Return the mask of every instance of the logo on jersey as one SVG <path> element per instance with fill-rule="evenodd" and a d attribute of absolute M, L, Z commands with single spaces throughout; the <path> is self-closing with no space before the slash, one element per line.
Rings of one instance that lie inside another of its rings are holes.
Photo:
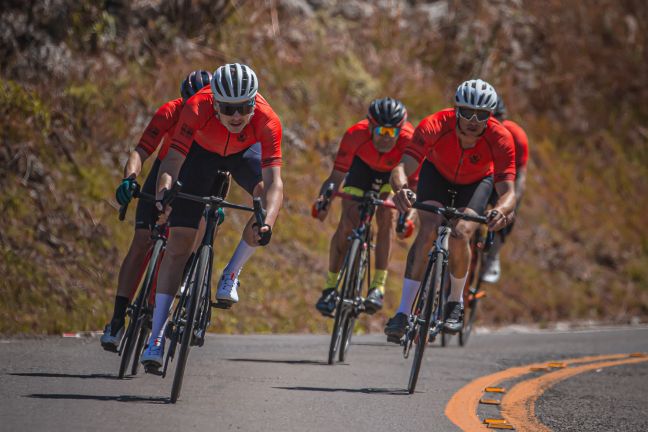
<path fill-rule="evenodd" d="M 238 136 L 237 138 L 239 142 L 245 142 L 247 137 L 246 136 L 245 132 L 241 132 Z"/>
<path fill-rule="evenodd" d="M 472 162 L 470 163 L 477 164 L 481 160 L 481 156 L 479 154 L 475 153 L 476 154 L 471 155 L 469 159 Z"/>

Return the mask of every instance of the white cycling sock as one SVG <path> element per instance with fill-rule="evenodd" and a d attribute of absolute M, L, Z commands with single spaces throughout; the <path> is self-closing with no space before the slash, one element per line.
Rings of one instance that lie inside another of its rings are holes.
<path fill-rule="evenodd" d="M 450 272 L 451 291 L 447 301 L 458 302 L 463 305 L 463 293 L 468 273 L 467 273 L 461 278 L 455 278 Z"/>
<path fill-rule="evenodd" d="M 420 281 L 416 281 L 408 278 L 404 278 L 402 291 L 401 296 L 401 301 L 397 313 L 403 313 L 409 315 L 411 311 L 412 305 L 414 301 L 420 285 Z"/>
<path fill-rule="evenodd" d="M 149 343 L 153 342 L 157 338 L 162 338 L 164 335 L 164 328 L 172 304 L 175 296 L 161 293 L 156 293 L 155 298 L 155 306 L 153 314 L 152 330 Z"/>
<path fill-rule="evenodd" d="M 256 248 L 247 244 L 243 239 L 241 239 L 236 249 L 229 262 L 225 268 L 223 272 L 226 274 L 238 274 L 243 266 L 247 262 L 254 252 Z"/>

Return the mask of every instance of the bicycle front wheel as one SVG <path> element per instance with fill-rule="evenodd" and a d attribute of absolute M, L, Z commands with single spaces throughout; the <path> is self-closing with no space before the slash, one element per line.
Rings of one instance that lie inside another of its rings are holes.
<path fill-rule="evenodd" d="M 331 365 L 335 362 L 335 357 L 342 344 L 343 333 L 351 312 L 351 308 L 344 302 L 353 295 L 354 268 L 360 245 L 360 239 L 353 239 L 343 270 L 344 274 L 342 287 L 338 301 L 336 305 L 334 324 L 329 347 L 328 364 Z"/>
<path fill-rule="evenodd" d="M 433 313 L 435 303 L 440 307 L 439 302 L 435 302 L 440 291 L 442 282 L 443 263 L 444 255 L 440 252 L 432 257 L 433 261 L 431 266 L 428 266 L 423 282 L 423 292 L 425 296 L 422 312 L 422 321 L 418 318 L 419 322 L 416 346 L 408 384 L 408 390 L 409 394 L 414 393 L 422 363 L 432 321 Z"/>
<path fill-rule="evenodd" d="M 191 346 L 192 337 L 200 298 L 202 297 L 202 292 L 207 282 L 207 278 L 209 271 L 209 261 L 210 255 L 208 247 L 201 247 L 195 276 L 192 284 L 186 289 L 190 289 L 188 303 L 185 309 L 186 313 L 185 318 L 185 322 L 182 331 L 181 345 L 178 357 L 171 393 L 171 402 L 176 403 L 181 391 L 186 364 Z"/>

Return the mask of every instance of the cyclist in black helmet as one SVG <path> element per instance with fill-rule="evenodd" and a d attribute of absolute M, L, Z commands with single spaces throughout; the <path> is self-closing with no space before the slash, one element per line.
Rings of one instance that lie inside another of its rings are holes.
<path fill-rule="evenodd" d="M 349 194 L 362 197 L 366 191 L 376 191 L 385 199 L 391 194 L 389 179 L 391 170 L 399 161 L 407 144 L 411 139 L 414 128 L 407 120 L 407 112 L 405 106 L 397 99 L 388 97 L 372 101 L 369 107 L 367 118 L 355 124 L 347 130 L 341 141 L 332 172 L 322 185 L 316 203 L 322 201 L 324 193 L 330 183 L 334 184 L 334 190 L 338 190 L 341 184 L 345 183 L 343 191 Z M 324 289 L 315 307 L 325 316 L 333 316 L 336 294 L 335 289 L 348 243 L 347 238 L 359 221 L 358 203 L 345 200 L 342 204 L 342 213 L 339 224 L 330 244 L 329 267 Z M 380 207 L 375 214 L 378 227 L 376 241 L 376 267 L 368 296 L 365 302 L 366 311 L 371 314 L 381 309 L 383 305 L 384 288 L 387 276 L 387 269 L 394 232 L 396 213 L 388 208 Z M 313 215 L 323 221 L 329 213 L 327 209 Z"/>
<path fill-rule="evenodd" d="M 124 168 L 124 177 L 116 191 L 116 200 L 121 205 L 127 204 L 132 198 L 136 178 L 140 175 L 143 163 L 162 145 L 150 173 L 145 181 L 142 191 L 153 195 L 160 165 L 167 154 L 180 113 L 185 102 L 203 87 L 210 84 L 211 74 L 203 69 L 190 72 L 180 85 L 180 97 L 167 102 L 158 109 L 144 131 L 136 148 L 132 151 Z M 101 345 L 108 351 L 116 351 L 123 335 L 126 310 L 139 282 L 140 270 L 144 264 L 146 254 L 150 245 L 150 229 L 154 221 L 153 203 L 141 200 L 137 204 L 135 223 L 135 232 L 128 252 L 120 268 L 117 293 L 115 299 L 113 317 L 107 325 L 101 338 Z"/>

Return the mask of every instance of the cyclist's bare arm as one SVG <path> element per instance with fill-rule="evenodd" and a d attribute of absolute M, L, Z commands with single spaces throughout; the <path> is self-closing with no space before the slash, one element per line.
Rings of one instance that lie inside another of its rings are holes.
<path fill-rule="evenodd" d="M 265 223 L 271 227 L 274 225 L 283 201 L 283 184 L 281 176 L 281 166 L 271 166 L 269 167 L 262 168 L 262 176 L 264 184 L 264 195 L 262 198 L 263 205 L 267 212 L 265 220 Z"/>
<path fill-rule="evenodd" d="M 411 207 L 417 196 L 409 189 L 408 182 L 408 177 L 412 175 L 415 172 L 419 165 L 418 161 L 413 157 L 407 154 L 404 154 L 400 162 L 392 171 L 390 178 L 390 184 L 395 193 L 393 200 L 399 211 L 404 213 L 408 211 Z M 408 192 L 410 193 L 408 197 Z"/>
<path fill-rule="evenodd" d="M 319 195 L 315 202 L 315 205 L 320 202 L 324 200 L 324 191 L 328 188 L 329 184 L 334 183 L 334 191 L 338 190 L 346 175 L 346 172 L 341 171 L 333 169 L 331 173 L 327 179 L 323 183 L 320 189 Z M 321 209 L 317 214 L 318 219 L 321 221 L 325 220 L 327 216 L 329 206 Z"/>
<path fill-rule="evenodd" d="M 503 228 L 511 222 L 514 216 L 514 211 L 516 203 L 515 190 L 515 182 L 511 180 L 509 181 L 503 181 L 495 183 L 495 188 L 499 197 L 494 209 L 489 212 L 488 216 L 489 220 L 488 224 L 490 230 L 497 231 Z"/>
<path fill-rule="evenodd" d="M 124 178 L 130 178 L 135 179 L 140 175 L 143 163 L 150 155 L 143 149 L 138 147 L 130 153 L 128 160 L 125 165 L 124 170 Z"/>
<path fill-rule="evenodd" d="M 515 183 L 515 188 L 516 202 L 519 206 L 520 199 L 521 200 L 525 190 L 526 184 L 527 171 L 527 167 L 525 166 L 519 168 L 517 177 Z"/>
<path fill-rule="evenodd" d="M 160 166 L 157 182 L 156 191 L 156 199 L 160 200 L 163 198 L 165 190 L 170 190 L 174 182 L 177 178 L 181 167 L 185 160 L 186 156 L 182 153 L 171 147 L 170 149 Z"/>

